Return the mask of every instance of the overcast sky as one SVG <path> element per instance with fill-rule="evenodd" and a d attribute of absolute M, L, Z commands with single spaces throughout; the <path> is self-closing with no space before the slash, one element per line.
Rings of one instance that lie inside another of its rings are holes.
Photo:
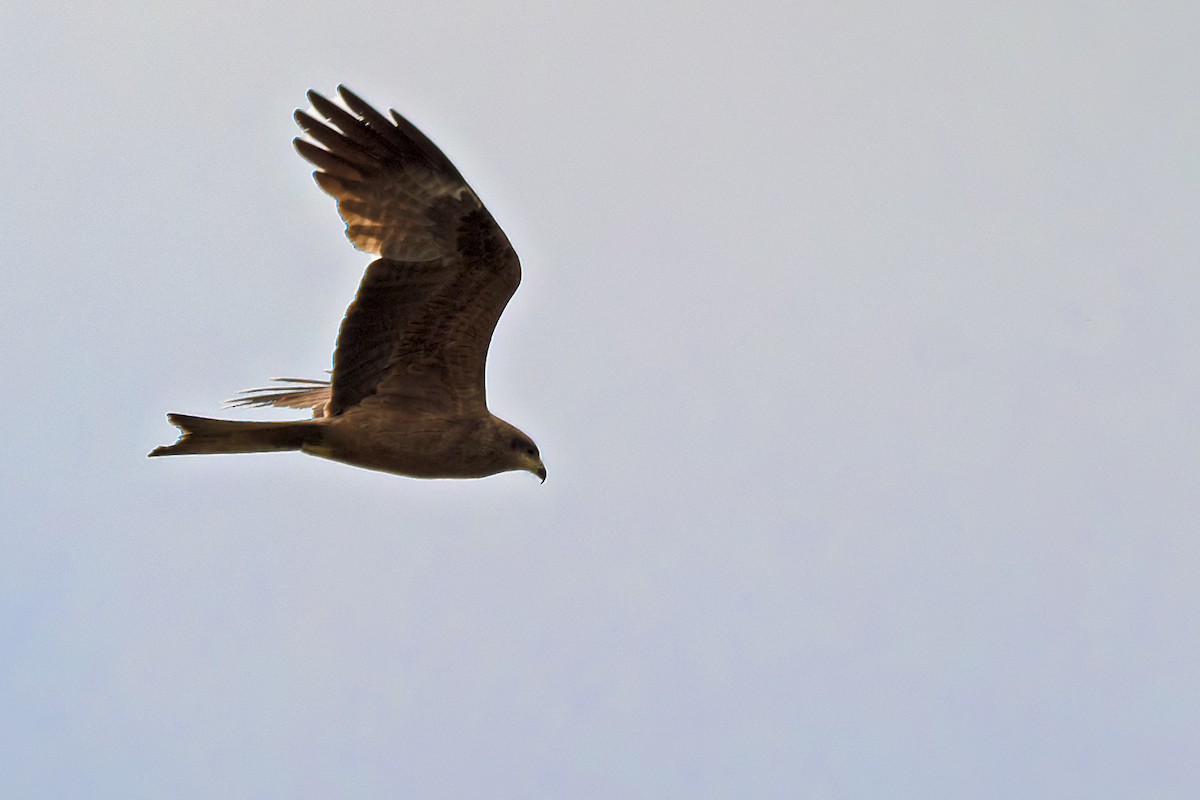
<path fill-rule="evenodd" d="M 0 159 L 0 324 L 7 402 L 0 426 L 0 796 L 16 798 L 638 798 L 1187 798 L 1200 786 L 1200 9 L 1192 2 L 862 3 L 150 3 L 121 1 L 8 5 L 0 11 L 4 159 Z M 419 482 L 290 454 L 146 460 L 146 451 L 175 439 L 164 412 L 219 414 L 221 400 L 276 375 L 322 376 L 342 313 L 368 260 L 346 242 L 337 213 L 289 142 L 308 87 L 330 93 L 339 82 L 406 115 L 446 150 L 522 255 L 525 280 L 499 324 L 487 368 L 491 409 L 533 435 L 547 459 L 548 482 L 518 472 L 473 482 Z"/>

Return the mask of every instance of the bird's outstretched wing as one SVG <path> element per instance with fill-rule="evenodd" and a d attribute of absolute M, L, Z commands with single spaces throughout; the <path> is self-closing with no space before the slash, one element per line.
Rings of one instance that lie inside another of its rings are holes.
<path fill-rule="evenodd" d="M 431 141 L 395 111 L 387 118 L 341 85 L 337 90 L 346 109 L 311 90 L 307 96 L 323 122 L 298 109 L 295 120 L 317 144 L 297 138 L 296 150 L 319 169 L 313 175 L 320 187 L 336 199 L 348 236 L 357 249 L 382 256 L 369 266 L 338 333 L 328 414 L 337 415 L 363 402 L 393 404 L 414 412 L 479 413 L 486 408 L 484 373 L 487 350 L 496 322 L 520 281 L 520 261 L 502 231 L 454 166 Z"/>

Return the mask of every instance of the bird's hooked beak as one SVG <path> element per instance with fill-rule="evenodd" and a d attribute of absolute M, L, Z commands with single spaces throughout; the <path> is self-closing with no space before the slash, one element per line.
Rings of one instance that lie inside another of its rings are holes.
<path fill-rule="evenodd" d="M 536 475 L 543 484 L 545 482 L 547 475 L 546 469 L 540 457 L 536 455 L 528 455 L 525 459 L 525 465 L 524 470 Z"/>

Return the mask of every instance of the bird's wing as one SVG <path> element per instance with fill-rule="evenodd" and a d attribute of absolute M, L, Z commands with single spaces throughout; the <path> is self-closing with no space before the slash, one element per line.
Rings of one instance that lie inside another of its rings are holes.
<path fill-rule="evenodd" d="M 238 396 L 225 401 L 226 407 L 265 407 L 269 406 L 299 409 L 311 409 L 315 418 L 324 417 L 331 397 L 330 381 L 298 378 L 271 378 L 282 385 L 258 388 L 239 392 Z"/>
<path fill-rule="evenodd" d="M 313 175 L 321 188 L 336 199 L 348 236 L 357 249 L 382 256 L 369 266 L 341 325 L 334 357 L 330 414 L 339 414 L 362 402 L 393 404 L 415 411 L 478 412 L 486 408 L 484 369 L 488 347 L 496 322 L 520 281 L 520 262 L 505 235 L 454 166 L 434 144 L 393 109 L 389 120 L 345 87 L 337 88 L 346 109 L 310 90 L 308 97 L 325 122 L 297 110 L 296 121 L 317 144 L 297 138 L 298 153 L 319 168 Z"/>

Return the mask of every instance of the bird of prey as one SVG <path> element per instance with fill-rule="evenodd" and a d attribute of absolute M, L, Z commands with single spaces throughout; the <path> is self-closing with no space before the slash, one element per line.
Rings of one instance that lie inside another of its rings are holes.
<path fill-rule="evenodd" d="M 513 470 L 532 472 L 544 481 L 547 473 L 536 445 L 528 435 L 488 411 L 485 393 L 485 360 L 495 325 L 521 279 L 519 259 L 504 233 L 450 160 L 409 121 L 392 109 L 389 119 L 342 85 L 337 88 L 344 107 L 311 90 L 307 97 L 322 121 L 298 109 L 294 118 L 308 137 L 294 140 L 299 154 L 318 168 L 313 178 L 334 200 L 355 248 L 375 255 L 339 328 L 330 380 L 277 379 L 282 385 L 246 392 L 231 404 L 312 409 L 312 420 L 261 422 L 222 420 L 172 413 L 167 419 L 182 432 L 177 443 L 155 449 L 150 456 L 298 450 L 351 465 L 418 478 L 475 478 Z"/>

